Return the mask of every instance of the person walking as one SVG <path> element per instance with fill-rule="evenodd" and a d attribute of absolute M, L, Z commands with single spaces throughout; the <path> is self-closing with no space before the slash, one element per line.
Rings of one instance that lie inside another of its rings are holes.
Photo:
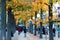
<path fill-rule="evenodd" d="M 18 26 L 17 31 L 18 29 L 18 34 L 20 34 L 21 30 L 20 26 Z"/>
<path fill-rule="evenodd" d="M 58 24 L 58 39 L 60 36 L 60 28 Z"/>
<path fill-rule="evenodd" d="M 56 34 L 56 29 L 54 27 L 53 29 L 53 34 L 54 38 Z"/>
<path fill-rule="evenodd" d="M 26 31 L 27 33 L 26 26 L 24 26 L 23 30 L 24 28 L 24 37 L 26 37 Z"/>
<path fill-rule="evenodd" d="M 48 35 L 48 29 L 49 28 L 45 27 L 45 34 Z"/>
<path fill-rule="evenodd" d="M 42 28 L 43 31 L 44 36 L 45 34 L 45 27 L 43 27 L 43 30 Z"/>

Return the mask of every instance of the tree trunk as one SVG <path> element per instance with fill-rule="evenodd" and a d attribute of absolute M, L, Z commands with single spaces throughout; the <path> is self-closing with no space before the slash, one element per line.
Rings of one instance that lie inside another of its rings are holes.
<path fill-rule="evenodd" d="M 50 4 L 49 7 L 49 40 L 53 40 L 53 35 L 52 24 L 53 26 L 52 17 L 52 4 Z"/>
<path fill-rule="evenodd" d="M 6 0 L 1 0 L 1 34 L 2 32 L 1 37 L 2 39 L 0 40 L 6 40 Z"/>
<path fill-rule="evenodd" d="M 41 20 L 40 25 L 40 38 L 42 38 L 42 22 Z M 41 15 L 40 13 L 41 16 L 40 16 L 42 21 L 42 13 L 43 13 L 42 8 L 41 10 Z"/>

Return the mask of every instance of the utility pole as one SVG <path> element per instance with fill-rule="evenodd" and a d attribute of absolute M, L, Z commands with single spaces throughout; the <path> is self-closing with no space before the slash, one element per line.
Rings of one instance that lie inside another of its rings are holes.
<path fill-rule="evenodd" d="M 6 40 L 6 0 L 0 0 L 0 40 Z"/>
<path fill-rule="evenodd" d="M 49 5 L 50 3 L 49 8 L 49 40 L 53 40 L 53 32 L 52 25 L 53 27 L 52 15 L 52 3 L 53 5 L 52 0 L 49 0 Z"/>

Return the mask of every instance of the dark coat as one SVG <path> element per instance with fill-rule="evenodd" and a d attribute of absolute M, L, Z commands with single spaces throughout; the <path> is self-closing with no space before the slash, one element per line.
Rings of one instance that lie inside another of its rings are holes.
<path fill-rule="evenodd" d="M 43 34 L 45 34 L 45 28 L 43 26 L 43 30 L 42 28 L 43 31 Z"/>
<path fill-rule="evenodd" d="M 53 32 L 54 34 L 56 30 L 54 29 L 56 28 L 53 28 Z"/>
<path fill-rule="evenodd" d="M 26 27 L 24 25 L 24 33 L 26 33 Z"/>

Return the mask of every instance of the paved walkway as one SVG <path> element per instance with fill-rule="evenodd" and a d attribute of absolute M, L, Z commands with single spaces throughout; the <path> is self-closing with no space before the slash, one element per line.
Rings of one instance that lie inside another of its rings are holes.
<path fill-rule="evenodd" d="M 12 36 L 12 40 L 45 40 L 49 40 L 49 36 L 47 35 L 48 36 L 44 35 L 43 34 L 43 39 L 40 39 L 39 36 L 40 35 L 34 36 L 34 35 L 27 32 L 27 36 L 25 37 L 24 38 L 24 33 L 23 32 L 19 35 L 18 36 L 18 31 L 16 31 L 16 33 L 15 33 L 13 38 Z M 56 37 L 54 37 L 54 40 L 60 40 L 60 38 Z"/>

